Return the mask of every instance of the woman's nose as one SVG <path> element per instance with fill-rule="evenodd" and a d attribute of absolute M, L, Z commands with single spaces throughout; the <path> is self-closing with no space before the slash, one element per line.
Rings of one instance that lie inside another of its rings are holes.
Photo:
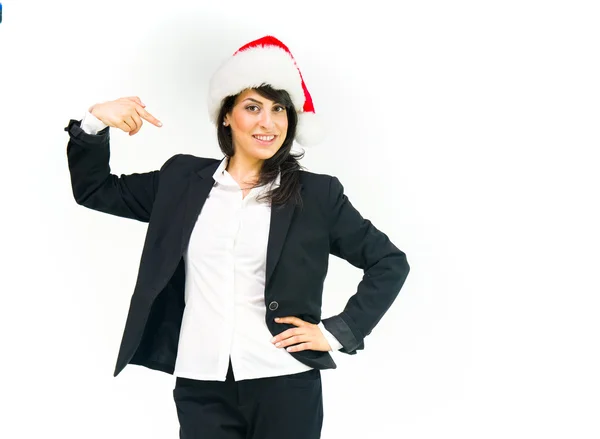
<path fill-rule="evenodd" d="M 263 111 L 260 121 L 261 126 L 262 126 L 267 129 L 271 129 L 273 125 L 273 120 L 271 115 L 269 111 Z"/>

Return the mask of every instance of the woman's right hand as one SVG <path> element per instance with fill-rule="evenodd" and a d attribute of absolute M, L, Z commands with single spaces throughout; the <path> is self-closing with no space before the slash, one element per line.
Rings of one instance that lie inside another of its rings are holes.
<path fill-rule="evenodd" d="M 108 126 L 118 128 L 125 132 L 128 132 L 130 136 L 136 134 L 141 128 L 144 120 L 149 122 L 158 127 L 162 126 L 161 122 L 145 110 L 145 104 L 142 103 L 139 97 L 134 96 L 132 97 L 126 97 L 115 100 L 97 104 L 90 107 L 89 112 Z"/>

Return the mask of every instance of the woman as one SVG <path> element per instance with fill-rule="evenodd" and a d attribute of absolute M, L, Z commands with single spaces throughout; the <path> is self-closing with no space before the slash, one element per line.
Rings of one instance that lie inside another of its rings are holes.
<path fill-rule="evenodd" d="M 99 211 L 150 223 L 114 375 L 118 375 L 127 364 L 136 364 L 177 376 L 173 393 L 180 425 L 180 438 L 274 438 L 319 439 L 323 420 L 323 408 L 320 370 L 337 367 L 328 351 L 337 350 L 351 355 L 364 348 L 364 340 L 394 301 L 410 271 L 405 255 L 351 205 L 337 177 L 303 171 L 291 150 L 294 140 L 306 145 L 319 139 L 312 100 L 288 47 L 269 35 L 242 47 L 214 73 L 209 89 L 209 114 L 217 128 L 219 144 L 225 158 L 220 160 L 180 154 L 169 159 L 159 171 L 117 176 L 109 172 L 109 126 L 135 135 L 144 121 L 163 126 L 136 96 L 93 105 L 82 121 L 71 120 L 65 129 L 70 135 L 67 152 L 74 196 L 79 204 Z M 330 253 L 364 270 L 364 277 L 340 314 L 321 320 L 321 299 Z"/>

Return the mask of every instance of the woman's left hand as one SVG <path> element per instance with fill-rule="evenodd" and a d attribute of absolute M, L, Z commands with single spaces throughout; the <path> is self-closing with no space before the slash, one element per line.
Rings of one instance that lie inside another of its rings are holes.
<path fill-rule="evenodd" d="M 318 326 L 318 325 L 306 322 L 296 317 L 292 316 L 288 317 L 275 318 L 276 323 L 288 323 L 297 326 L 296 328 L 290 328 L 274 337 L 271 341 L 276 347 L 281 348 L 288 346 L 287 352 L 296 352 L 305 350 L 326 351 L 330 351 L 331 347 Z"/>

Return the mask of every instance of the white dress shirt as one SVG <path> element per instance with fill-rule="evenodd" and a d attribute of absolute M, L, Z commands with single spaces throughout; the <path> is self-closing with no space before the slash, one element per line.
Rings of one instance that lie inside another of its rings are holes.
<path fill-rule="evenodd" d="M 227 171 L 228 158 L 224 157 L 213 176 L 215 183 L 200 213 L 183 256 L 185 265 L 185 307 L 183 315 L 174 375 L 199 380 L 225 381 L 230 357 L 235 381 L 299 373 L 311 369 L 291 356 L 284 348 L 277 348 L 271 342 L 272 335 L 265 322 L 266 309 L 264 297 L 267 246 L 270 224 L 270 204 L 266 201 L 257 202 L 257 197 L 271 186 L 253 187 L 244 198 L 240 186 Z M 107 126 L 87 111 L 80 126 L 87 134 L 95 134 Z M 338 350 L 343 346 L 320 322 L 318 326 L 333 350 Z M 280 183 L 280 174 L 271 185 L 275 189 Z"/>

